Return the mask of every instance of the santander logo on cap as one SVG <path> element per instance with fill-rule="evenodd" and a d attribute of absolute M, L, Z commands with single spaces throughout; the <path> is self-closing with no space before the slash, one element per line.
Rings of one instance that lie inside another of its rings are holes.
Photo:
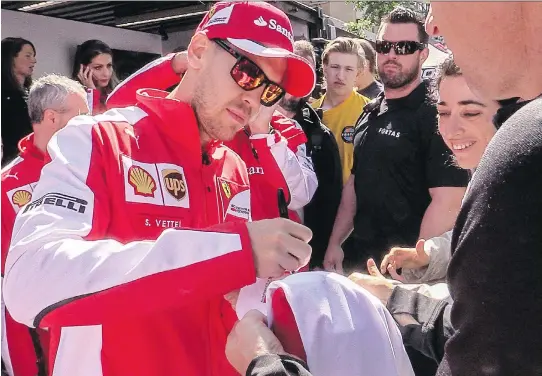
<path fill-rule="evenodd" d="M 264 27 L 267 26 L 267 22 L 264 20 L 262 16 L 261 15 L 258 19 L 254 20 L 254 24 L 258 26 Z"/>
<path fill-rule="evenodd" d="M 266 27 L 266 26 L 270 29 L 280 33 L 285 36 L 293 43 L 294 39 L 292 34 L 288 28 L 283 27 L 277 23 L 278 22 L 274 19 L 270 19 L 268 23 L 263 17 L 264 16 L 261 16 L 253 21 L 256 26 L 262 27 Z"/>

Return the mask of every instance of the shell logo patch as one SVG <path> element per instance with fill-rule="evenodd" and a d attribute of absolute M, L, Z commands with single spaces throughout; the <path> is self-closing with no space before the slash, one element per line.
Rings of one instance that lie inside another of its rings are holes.
<path fill-rule="evenodd" d="M 164 184 L 168 193 L 172 196 L 177 200 L 182 200 L 186 195 L 186 184 L 184 180 L 183 174 L 178 171 L 174 169 L 167 169 L 162 171 L 162 175 Z"/>
<path fill-rule="evenodd" d="M 133 187 L 135 195 L 140 195 L 146 197 L 154 197 L 154 192 L 156 191 L 157 187 L 156 183 L 151 175 L 145 170 L 139 166 L 132 166 L 128 171 L 128 177 L 129 184 Z"/>
<path fill-rule="evenodd" d="M 30 202 L 31 198 L 31 193 L 25 190 L 18 190 L 13 194 L 12 199 L 13 203 L 19 207 L 20 208 L 21 208 Z"/>

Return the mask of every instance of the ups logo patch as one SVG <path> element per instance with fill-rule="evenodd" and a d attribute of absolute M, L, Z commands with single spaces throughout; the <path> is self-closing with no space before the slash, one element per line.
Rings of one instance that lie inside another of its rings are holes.
<path fill-rule="evenodd" d="M 162 171 L 162 176 L 164 184 L 168 193 L 178 201 L 182 200 L 186 195 L 186 184 L 182 173 L 174 169 L 167 169 Z"/>

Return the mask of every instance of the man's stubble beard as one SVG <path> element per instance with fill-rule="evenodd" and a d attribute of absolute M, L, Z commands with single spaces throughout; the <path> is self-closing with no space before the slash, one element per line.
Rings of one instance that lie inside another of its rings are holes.
<path fill-rule="evenodd" d="M 210 107 L 203 93 L 204 89 L 197 89 L 191 103 L 198 125 L 198 129 L 202 132 L 202 131 L 209 136 L 211 140 L 216 140 L 225 142 L 233 140 L 238 131 L 240 131 L 243 127 L 239 125 L 239 129 L 234 130 L 225 124 L 221 123 L 218 116 L 218 113 L 211 111 L 207 111 Z M 254 120 L 258 113 L 251 115 L 251 120 Z"/>
<path fill-rule="evenodd" d="M 411 70 L 405 71 L 403 65 L 402 67 L 403 69 L 397 73 L 392 77 L 388 77 L 384 71 L 384 69 L 379 67 L 378 72 L 380 78 L 385 88 L 394 89 L 398 89 L 408 85 L 414 81 L 421 76 L 421 71 L 416 64 Z"/>
<path fill-rule="evenodd" d="M 280 102 L 279 105 L 280 107 L 289 112 L 296 113 L 307 103 L 308 97 L 304 98 L 300 98 L 294 97 L 288 98 L 284 97 Z"/>
<path fill-rule="evenodd" d="M 216 133 L 216 129 L 219 129 L 219 124 L 216 124 L 215 120 L 212 119 L 205 110 L 208 106 L 201 89 L 197 88 L 195 92 L 192 100 L 191 105 L 195 115 L 198 127 L 201 135 L 202 131 L 205 134 L 212 140 L 219 139 L 220 135 Z"/>

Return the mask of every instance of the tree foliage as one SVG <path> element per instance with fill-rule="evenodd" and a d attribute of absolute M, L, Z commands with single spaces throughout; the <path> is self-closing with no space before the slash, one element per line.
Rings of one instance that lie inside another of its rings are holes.
<path fill-rule="evenodd" d="M 364 16 L 356 22 L 350 22 L 346 24 L 347 29 L 351 32 L 363 37 L 363 31 L 366 30 L 370 31 L 379 26 L 382 18 L 397 6 L 402 6 L 413 10 L 425 17 L 427 15 L 429 8 L 429 4 L 422 1 L 380 1 L 358 0 L 349 0 L 359 11 L 363 12 Z"/>

